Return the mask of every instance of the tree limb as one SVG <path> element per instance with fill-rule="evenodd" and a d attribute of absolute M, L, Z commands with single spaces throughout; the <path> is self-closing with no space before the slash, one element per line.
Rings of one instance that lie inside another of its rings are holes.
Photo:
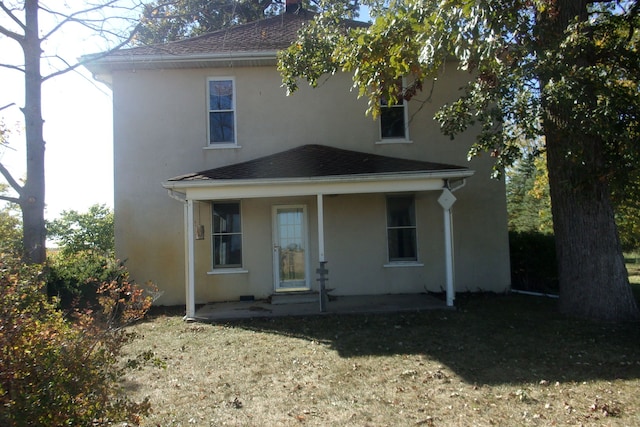
<path fill-rule="evenodd" d="M 12 102 L 12 103 L 7 104 L 1 107 L 0 106 L 0 111 L 1 111 L 8 108 L 12 106 L 15 106 L 16 104 Z"/>
<path fill-rule="evenodd" d="M 2 34 L 16 41 L 22 45 L 24 41 L 24 36 L 22 35 L 9 30 L 3 26 L 0 26 L 0 34 Z"/>
<path fill-rule="evenodd" d="M 94 55 L 88 56 L 84 56 L 85 59 L 80 59 L 76 64 L 68 66 L 67 68 L 54 72 L 46 76 L 41 77 L 43 82 L 49 79 L 76 69 L 84 65 L 89 62 L 102 58 L 108 55 L 126 45 L 133 39 L 140 29 L 142 24 L 140 22 L 130 33 L 128 37 L 120 43 L 114 47 L 104 52 Z M 63 60 L 67 64 L 69 63 Z"/>
<path fill-rule="evenodd" d="M 24 30 L 26 30 L 26 25 L 17 17 L 15 15 L 12 10 L 7 7 L 4 3 L 4 1 L 0 1 L 0 9 L 1 9 L 16 23 Z M 18 33 L 13 33 L 16 34 Z"/>
<path fill-rule="evenodd" d="M 4 195 L 0 195 L 0 200 L 2 200 L 17 204 L 21 203 L 19 198 L 17 198 Z"/>
<path fill-rule="evenodd" d="M 0 68 L 5 68 L 22 72 L 24 73 L 25 71 L 24 69 L 18 66 L 7 64 L 0 63 Z"/>
<path fill-rule="evenodd" d="M 23 187 L 14 179 L 10 173 L 4 166 L 1 162 L 0 164 L 0 174 L 2 174 L 12 188 L 21 196 L 22 196 L 23 192 Z"/>
<path fill-rule="evenodd" d="M 70 22 L 73 22 L 88 27 L 89 29 L 96 30 L 96 28 L 85 23 L 92 20 L 86 19 L 77 19 L 76 17 L 103 9 L 109 7 L 119 0 L 111 0 L 106 3 L 96 5 L 86 9 L 76 11 L 68 15 L 63 14 L 46 8 L 41 5 L 40 9 L 55 16 L 61 16 L 65 18 L 42 37 L 44 41 L 57 31 L 63 26 Z M 105 18 L 98 20 L 103 22 Z"/>

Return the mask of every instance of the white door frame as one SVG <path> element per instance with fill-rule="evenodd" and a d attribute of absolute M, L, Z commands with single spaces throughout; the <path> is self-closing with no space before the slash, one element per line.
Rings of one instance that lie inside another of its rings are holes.
<path fill-rule="evenodd" d="M 310 246 L 307 208 L 307 204 L 288 204 L 284 205 L 272 205 L 272 247 L 273 269 L 273 284 L 275 292 L 302 291 L 310 289 Z M 280 287 L 280 247 L 277 216 L 279 209 L 288 209 L 295 208 L 302 209 L 302 234 L 304 251 L 305 275 L 303 285 L 294 287 Z"/>

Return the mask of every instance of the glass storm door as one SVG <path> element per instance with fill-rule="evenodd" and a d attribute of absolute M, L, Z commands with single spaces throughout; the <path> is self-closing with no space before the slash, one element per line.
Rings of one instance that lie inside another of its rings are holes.
<path fill-rule="evenodd" d="M 298 290 L 308 290 L 308 273 L 307 268 L 308 262 L 306 206 L 302 205 L 294 205 L 290 206 L 273 206 L 273 242 L 275 291 Z"/>

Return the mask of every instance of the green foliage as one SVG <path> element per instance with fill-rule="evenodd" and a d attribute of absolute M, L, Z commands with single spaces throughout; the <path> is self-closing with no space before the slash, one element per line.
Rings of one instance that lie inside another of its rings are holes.
<path fill-rule="evenodd" d="M 117 323 L 114 308 L 118 307 L 118 319 L 125 323 L 141 318 L 149 307 L 151 300 L 133 283 L 104 283 L 100 290 L 100 299 L 103 309 L 98 317 L 89 312 L 75 312 L 72 320 L 65 318 L 42 290 L 41 272 L 34 267 L 28 267 L 9 257 L 1 256 L 0 261 L 0 426 L 106 426 L 123 420 L 137 426 L 150 409 L 148 401 L 136 402 L 129 399 L 119 384 L 125 373 L 119 362 L 122 347 L 134 337 L 122 329 L 123 323 Z"/>
<path fill-rule="evenodd" d="M 509 233 L 512 287 L 515 289 L 547 293 L 547 292 L 558 293 L 558 277 L 556 257 L 555 240 L 552 234 L 545 234 L 533 231 Z"/>
<path fill-rule="evenodd" d="M 128 273 L 123 264 L 109 257 L 87 251 L 83 251 L 68 256 L 63 253 L 54 254 L 49 257 L 46 273 L 47 292 L 51 296 L 55 296 L 61 308 L 68 310 L 79 307 L 93 307 L 97 305 L 97 292 L 103 282 L 119 281 L 127 277 Z"/>
<path fill-rule="evenodd" d="M 531 154 L 524 157 L 516 163 L 515 167 L 507 170 L 507 204 L 509 219 L 509 230 L 519 232 L 530 232 L 553 233 L 553 228 L 551 213 L 551 204 L 548 185 L 548 179 L 544 155 L 535 156 Z"/>
<path fill-rule="evenodd" d="M 63 211 L 60 218 L 48 223 L 48 234 L 61 245 L 59 251 L 53 251 L 49 257 L 46 282 L 49 295 L 57 297 L 61 308 L 67 309 L 97 305 L 97 292 L 102 283 L 127 279 L 128 273 L 122 264 L 114 259 L 114 216 L 112 211 L 104 205 L 92 205 L 86 213 L 79 213 L 75 211 Z"/>
<path fill-rule="evenodd" d="M 254 21 L 274 13 L 276 3 L 271 0 L 245 0 L 241 1 L 227 0 L 204 1 L 200 0 L 156 0 L 156 1 L 145 4 L 141 20 L 141 27 L 133 42 L 139 45 L 144 45 L 169 42 L 192 37 L 216 30 L 227 28 L 233 25 Z"/>
<path fill-rule="evenodd" d="M 381 97 L 409 100 L 431 78 L 436 78 L 456 60 L 460 69 L 472 71 L 462 96 L 441 108 L 436 116 L 444 133 L 452 137 L 475 125 L 481 130 L 469 153 L 470 158 L 488 150 L 496 160 L 495 175 L 499 175 L 523 154 L 521 140 L 533 141 L 545 134 L 541 124 L 545 108 L 551 105 L 571 105 L 570 114 L 562 126 L 569 132 L 578 131 L 601 138 L 606 142 L 607 149 L 597 169 L 588 171 L 625 187 L 629 174 L 637 174 L 640 146 L 635 143 L 640 125 L 640 56 L 637 31 L 640 21 L 635 1 L 625 2 L 619 7 L 616 2 L 600 2 L 591 6 L 588 20 L 578 21 L 568 27 L 558 43 L 540 44 L 540 32 L 545 29 L 536 18 L 544 17 L 552 6 L 546 1 L 511 0 L 486 0 L 481 2 L 465 0 L 379 2 L 374 0 L 362 2 L 370 6 L 375 22 L 368 28 L 348 27 L 341 18 L 347 16 L 344 7 L 330 8 L 302 31 L 296 43 L 280 55 L 279 63 L 284 85 L 290 93 L 295 91 L 301 78 L 315 86 L 321 75 L 341 70 L 353 73 L 354 83 L 361 96 L 369 97 L 369 111 L 376 115 Z M 581 147 L 571 147 L 566 161 L 581 162 Z M 585 53 L 591 63 L 584 66 L 572 66 L 572 60 Z M 408 79 L 408 87 L 399 89 L 395 83 L 402 75 Z"/>
<path fill-rule="evenodd" d="M 61 212 L 61 217 L 48 223 L 47 228 L 49 237 L 58 242 L 64 255 L 69 256 L 85 251 L 106 256 L 112 255 L 114 251 L 114 215 L 111 209 L 104 205 L 96 205 L 90 207 L 87 213 L 80 213 L 74 210 Z"/>
<path fill-rule="evenodd" d="M 434 1 L 390 0 L 364 0 L 376 21 L 368 28 L 345 25 L 344 17 L 349 17 L 338 1 L 299 33 L 298 40 L 279 57 L 279 68 L 288 92 L 296 91 L 300 78 L 315 86 L 320 75 L 340 70 L 351 73 L 360 95 L 369 97 L 369 111 L 377 115 L 381 98 L 410 100 L 423 86 L 428 87 L 451 68 L 469 71 L 467 83 L 450 103 L 443 105 L 435 116 L 444 134 L 453 138 L 470 128 L 477 135 L 468 152 L 469 158 L 488 152 L 495 161 L 492 176 L 499 177 L 525 153 L 522 141 L 545 144 L 534 148 L 547 154 L 549 191 L 553 198 L 554 230 L 559 250 L 560 280 L 563 287 L 560 310 L 573 315 L 610 320 L 640 319 L 640 313 L 629 287 L 615 225 L 611 194 L 620 197 L 636 190 L 640 171 L 640 48 L 640 4 L 637 0 L 609 1 L 570 0 L 448 0 Z M 398 77 L 405 77 L 407 87 L 398 88 Z M 610 268 L 586 261 L 595 257 Z"/>
<path fill-rule="evenodd" d="M 635 196 L 631 196 L 625 198 L 617 204 L 615 212 L 615 217 L 622 246 L 625 251 L 632 251 L 640 249 L 640 200 Z"/>
<path fill-rule="evenodd" d="M 22 249 L 22 230 L 20 218 L 13 208 L 9 207 L 0 209 L 0 254 L 19 254 Z"/>

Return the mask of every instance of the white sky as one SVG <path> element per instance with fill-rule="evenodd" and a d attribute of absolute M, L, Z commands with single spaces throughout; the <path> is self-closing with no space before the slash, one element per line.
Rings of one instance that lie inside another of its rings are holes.
<path fill-rule="evenodd" d="M 105 85 L 95 82 L 84 67 L 44 82 L 42 100 L 43 104 L 44 134 L 46 145 L 46 205 L 45 218 L 54 219 L 64 210 L 86 211 L 93 204 L 105 204 L 113 208 L 113 194 L 112 115 L 111 92 Z M 23 117 L 19 108 L 24 105 L 24 75 L 20 72 L 0 68 L 0 107 L 13 102 L 16 106 L 0 111 L 0 116 L 8 127 L 20 130 L 23 126 Z M 106 46 L 104 39 L 93 39 L 80 29 L 69 27 L 68 31 L 58 34 L 57 38 L 44 45 L 46 54 L 54 52 L 72 61 L 83 55 L 104 50 Z M 25 154 L 24 131 L 10 138 L 10 149 L 0 147 L 0 160 L 11 172 L 15 179 L 25 179 Z M 23 64 L 22 52 L 16 42 L 0 35 L 0 63 Z M 10 25 L 6 17 L 0 11 L 0 25 Z M 82 7 L 85 1 L 76 0 L 65 3 L 75 3 L 75 7 Z M 48 64 L 43 60 L 44 75 Z M 46 22 L 42 22 L 41 28 L 46 28 Z M 57 0 L 51 4 L 57 6 Z"/>

